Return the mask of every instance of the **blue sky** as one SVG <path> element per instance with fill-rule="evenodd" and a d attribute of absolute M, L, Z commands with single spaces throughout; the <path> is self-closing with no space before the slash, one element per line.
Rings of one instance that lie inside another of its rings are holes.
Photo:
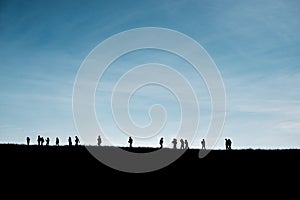
<path fill-rule="evenodd" d="M 73 85 L 78 69 L 88 53 L 102 41 L 114 34 L 133 28 L 153 26 L 173 29 L 181 32 L 193 38 L 203 46 L 217 65 L 225 84 L 227 99 L 227 116 L 222 135 L 216 148 L 224 148 L 224 138 L 229 137 L 233 139 L 233 148 L 300 148 L 300 96 L 299 92 L 300 80 L 300 1 L 269 0 L 257 1 L 173 1 L 169 0 L 121 1 L 0 1 L 0 143 L 24 143 L 27 135 L 35 141 L 38 134 L 48 137 L 54 141 L 55 137 L 60 136 L 62 143 L 66 143 L 67 137 L 76 135 L 72 111 L 72 97 Z M 195 75 L 191 69 L 183 68 L 184 62 L 162 52 L 148 50 L 127 55 L 114 63 L 106 74 L 104 87 L 97 89 L 96 100 L 97 116 L 102 120 L 111 140 L 117 145 L 127 146 L 127 136 L 118 131 L 114 125 L 107 104 L 110 89 L 119 76 L 131 67 L 151 61 L 171 65 L 182 73 L 194 84 Z M 172 133 L 176 128 L 178 110 L 174 96 L 160 88 L 153 86 L 139 92 L 133 96 L 132 117 L 137 123 L 148 124 L 147 109 L 157 101 L 165 106 L 171 117 L 162 134 L 168 142 L 173 137 Z M 204 85 L 200 85 L 197 95 L 200 100 L 201 119 L 199 133 L 193 146 L 199 147 L 201 138 L 204 137 L 209 121 L 209 97 Z M 137 145 L 157 146 L 159 136 L 148 141 L 139 141 Z M 148 98 L 155 95 L 160 98 Z"/>

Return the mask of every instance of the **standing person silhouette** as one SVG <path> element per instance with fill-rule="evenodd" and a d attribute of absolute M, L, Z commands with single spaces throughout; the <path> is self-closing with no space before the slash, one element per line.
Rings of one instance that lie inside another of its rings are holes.
<path fill-rule="evenodd" d="M 56 146 L 59 146 L 59 139 L 60 138 L 56 137 Z"/>
<path fill-rule="evenodd" d="M 232 150 L 231 149 L 232 142 L 231 139 L 228 139 L 228 150 Z"/>
<path fill-rule="evenodd" d="M 173 149 L 177 149 L 177 139 L 175 137 L 172 142 L 173 144 Z"/>
<path fill-rule="evenodd" d="M 205 140 L 203 138 L 201 142 L 202 148 L 202 149 L 206 149 L 205 144 Z"/>
<path fill-rule="evenodd" d="M 68 139 L 69 146 L 72 146 L 72 140 L 70 136 Z"/>
<path fill-rule="evenodd" d="M 46 139 L 46 146 L 49 146 L 50 140 L 48 136 Z"/>
<path fill-rule="evenodd" d="M 161 138 L 159 142 L 160 146 L 160 148 L 163 148 L 163 138 Z"/>
<path fill-rule="evenodd" d="M 75 137 L 75 146 L 79 146 L 78 145 L 80 142 L 79 138 L 76 136 Z"/>
<path fill-rule="evenodd" d="M 44 139 L 42 136 L 40 139 L 41 147 L 42 145 L 43 147 Z"/>
<path fill-rule="evenodd" d="M 28 137 L 26 138 L 27 144 L 28 146 L 30 143 L 30 138 Z"/>
<path fill-rule="evenodd" d="M 42 145 L 41 144 L 41 138 L 39 134 L 38 136 L 38 140 L 37 138 L 38 146 Z"/>
<path fill-rule="evenodd" d="M 229 144 L 228 146 L 229 142 L 229 141 L 226 137 L 225 140 L 225 149 L 228 150 L 229 148 Z"/>
<path fill-rule="evenodd" d="M 98 145 L 99 147 L 101 145 L 102 141 L 100 135 L 99 135 L 97 139 Z"/>
<path fill-rule="evenodd" d="M 132 146 L 133 140 L 130 136 L 128 142 L 130 146 L 130 148 L 132 148 Z"/>
<path fill-rule="evenodd" d="M 181 143 L 180 149 L 184 149 L 184 140 L 182 139 L 180 139 L 180 143 Z"/>
<path fill-rule="evenodd" d="M 187 139 L 185 141 L 185 149 L 188 149 L 189 147 Z"/>

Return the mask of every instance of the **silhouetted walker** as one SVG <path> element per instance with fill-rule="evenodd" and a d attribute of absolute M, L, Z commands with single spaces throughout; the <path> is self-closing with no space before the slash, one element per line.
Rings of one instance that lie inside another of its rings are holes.
<path fill-rule="evenodd" d="M 177 149 L 177 139 L 174 138 L 172 142 L 173 144 L 173 149 Z"/>
<path fill-rule="evenodd" d="M 69 146 L 72 146 L 72 140 L 70 136 L 68 139 Z"/>
<path fill-rule="evenodd" d="M 130 146 L 130 148 L 132 148 L 132 146 L 133 140 L 130 136 L 128 142 Z"/>
<path fill-rule="evenodd" d="M 203 138 L 201 142 L 202 148 L 202 149 L 206 149 L 205 144 L 205 140 Z"/>
<path fill-rule="evenodd" d="M 46 139 L 46 146 L 49 146 L 50 140 L 48 136 Z"/>
<path fill-rule="evenodd" d="M 75 137 L 75 146 L 79 146 L 78 145 L 80 142 L 79 138 L 76 136 Z"/>
<path fill-rule="evenodd" d="M 185 140 L 185 149 L 188 149 L 189 147 L 188 142 L 189 141 Z"/>
<path fill-rule="evenodd" d="M 28 146 L 30 143 L 30 138 L 28 137 L 26 138 L 27 144 Z"/>
<path fill-rule="evenodd" d="M 163 138 L 161 138 L 159 142 L 160 146 L 160 148 L 163 148 Z"/>
<path fill-rule="evenodd" d="M 231 150 L 232 141 L 229 139 L 225 139 L 225 144 L 226 150 Z"/>
<path fill-rule="evenodd" d="M 40 139 L 41 147 L 42 145 L 43 147 L 44 139 L 42 136 Z"/>
<path fill-rule="evenodd" d="M 38 140 L 37 138 L 38 146 L 42 145 L 41 144 L 41 138 L 39 134 L 38 136 Z"/>
<path fill-rule="evenodd" d="M 228 150 L 229 150 L 233 149 L 231 147 L 232 143 L 231 139 L 228 139 Z"/>
<path fill-rule="evenodd" d="M 56 137 L 56 146 L 59 146 L 59 139 L 60 138 Z"/>
<path fill-rule="evenodd" d="M 180 139 L 180 143 L 181 143 L 180 149 L 184 149 L 184 140 L 182 139 Z"/>
<path fill-rule="evenodd" d="M 99 135 L 97 139 L 98 145 L 99 147 L 101 145 L 102 141 L 100 135 Z"/>

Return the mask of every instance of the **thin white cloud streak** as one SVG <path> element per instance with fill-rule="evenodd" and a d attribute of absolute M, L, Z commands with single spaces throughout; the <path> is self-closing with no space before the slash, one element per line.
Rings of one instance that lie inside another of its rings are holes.
<path fill-rule="evenodd" d="M 283 131 L 287 131 L 287 132 L 296 134 L 300 136 L 299 129 L 300 131 L 300 118 L 299 121 L 284 121 L 277 123 L 274 127 L 274 129 L 278 129 Z"/>
<path fill-rule="evenodd" d="M 61 103 L 67 104 L 71 104 L 72 102 L 72 97 L 70 96 L 60 96 L 48 94 L 41 94 L 37 93 L 35 94 L 21 93 L 7 94 L 3 94 L 3 92 L 0 96 L 4 99 L 11 99 L 18 100 L 22 99 L 22 101 L 25 101 L 32 100 L 44 102 L 45 101 Z"/>
<path fill-rule="evenodd" d="M 261 99 L 246 99 L 242 100 L 233 100 L 231 104 L 235 104 L 231 107 L 231 111 L 243 112 L 262 113 L 277 115 L 284 115 L 294 117 L 299 115 L 299 119 L 300 117 L 300 101 L 280 100 L 271 100 L 265 99 L 267 100 Z"/>

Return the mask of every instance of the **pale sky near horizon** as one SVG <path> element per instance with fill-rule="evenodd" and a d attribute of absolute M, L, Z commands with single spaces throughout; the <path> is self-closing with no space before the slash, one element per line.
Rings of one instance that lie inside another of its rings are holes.
<path fill-rule="evenodd" d="M 77 135 L 73 120 L 72 105 L 73 84 L 79 67 L 89 52 L 101 42 L 114 34 L 134 28 L 145 27 L 160 27 L 172 29 L 184 33 L 202 45 L 217 65 L 224 82 L 227 99 L 226 120 L 220 140 L 215 148 L 224 148 L 224 138 L 232 138 L 234 148 L 300 148 L 300 96 L 299 92 L 300 78 L 300 2 L 296 0 L 228 1 L 205 1 L 191 0 L 177 1 L 167 0 L 123 1 L 119 0 L 105 1 L 24 1 L 8 0 L 0 2 L 0 143 L 25 143 L 25 137 L 30 136 L 34 144 L 38 135 L 50 138 L 53 145 L 55 137 L 61 137 L 62 144 L 66 144 L 68 137 Z M 127 146 L 127 136 L 116 129 L 108 104 L 110 91 L 120 76 L 131 68 L 149 62 L 166 64 L 173 67 L 185 76 L 197 90 L 201 114 L 199 132 L 192 147 L 200 147 L 200 141 L 204 136 L 209 123 L 209 96 L 203 83 L 198 86 L 197 78 L 190 66 L 173 55 L 153 50 L 146 50 L 125 55 L 113 64 L 104 77 L 104 84 L 98 88 L 96 95 L 96 108 L 98 119 L 102 121 L 112 143 L 118 146 Z M 172 141 L 179 119 L 179 110 L 175 97 L 167 91 L 157 86 L 149 86 L 135 94 L 130 105 L 132 118 L 137 124 L 144 125 L 150 122 L 147 113 L 151 105 L 159 103 L 165 106 L 169 120 L 161 134 L 146 141 L 136 140 L 136 146 L 158 146 L 159 137 L 164 137 L 166 142 Z M 97 144 L 96 136 L 94 141 L 88 141 L 87 144 Z"/>

